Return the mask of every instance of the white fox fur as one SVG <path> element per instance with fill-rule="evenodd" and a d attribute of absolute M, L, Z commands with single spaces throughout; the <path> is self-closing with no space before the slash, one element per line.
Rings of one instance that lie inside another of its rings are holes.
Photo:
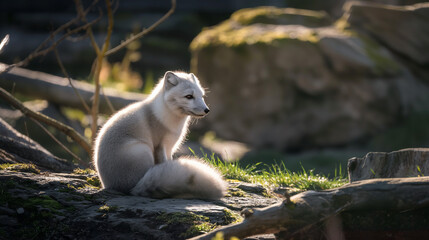
<path fill-rule="evenodd" d="M 146 100 L 131 105 L 123 109 L 110 118 L 100 131 L 95 142 L 94 157 L 94 162 L 101 181 L 104 188 L 137 195 L 159 198 L 171 197 L 184 198 L 194 198 L 217 199 L 224 196 L 226 189 L 226 184 L 218 172 L 209 166 L 195 159 L 186 159 L 172 160 L 172 156 L 182 142 L 187 132 L 190 117 L 203 117 L 210 111 L 204 101 L 204 90 L 197 79 L 192 73 L 174 72 L 168 71 Z"/>

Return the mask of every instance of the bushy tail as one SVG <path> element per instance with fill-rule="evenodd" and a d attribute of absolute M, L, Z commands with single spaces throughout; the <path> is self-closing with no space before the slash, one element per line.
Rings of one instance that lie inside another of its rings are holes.
<path fill-rule="evenodd" d="M 156 198 L 188 198 L 211 199 L 218 199 L 224 196 L 226 192 L 227 186 L 222 177 L 217 170 L 199 160 L 191 158 L 179 158 L 181 159 L 166 162 L 156 165 L 150 169 L 131 191 L 132 195 L 146 196 Z"/>

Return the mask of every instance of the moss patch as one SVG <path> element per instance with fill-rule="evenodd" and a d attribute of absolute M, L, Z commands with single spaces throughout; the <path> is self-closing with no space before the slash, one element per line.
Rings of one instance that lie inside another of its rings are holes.
<path fill-rule="evenodd" d="M 159 216 L 155 219 L 161 221 L 167 224 L 184 223 L 193 223 L 196 221 L 207 221 L 210 219 L 207 217 L 190 212 L 188 213 L 183 213 L 179 212 L 177 213 L 164 213 Z"/>
<path fill-rule="evenodd" d="M 167 225 L 166 228 L 168 228 L 169 232 L 173 229 L 178 230 L 178 238 L 189 238 L 201 234 L 208 232 L 212 230 L 216 227 L 216 224 L 210 223 L 210 218 L 190 212 L 187 213 L 163 213 L 156 217 L 156 220 L 161 222 Z M 184 228 L 187 230 L 179 230 Z"/>
<path fill-rule="evenodd" d="M 54 211 L 57 210 L 64 208 L 59 202 L 51 198 L 51 197 L 47 195 L 43 195 L 41 196 L 29 198 L 24 204 L 24 207 L 29 206 L 41 206 L 45 208 L 47 208 Z"/>
<path fill-rule="evenodd" d="M 388 75 L 393 75 L 397 74 L 400 70 L 400 67 L 397 62 L 387 55 L 387 52 L 384 52 L 378 44 L 371 39 L 367 38 L 369 37 L 360 36 L 360 37 L 363 41 L 365 50 L 367 55 L 375 65 L 374 73 L 381 76 Z"/>
<path fill-rule="evenodd" d="M 40 170 L 33 164 L 23 164 L 19 163 L 21 164 L 0 164 L 0 169 L 2 170 L 6 170 L 20 172 L 28 172 L 38 174 L 40 174 Z"/>
<path fill-rule="evenodd" d="M 228 192 L 226 196 L 227 197 L 247 197 L 246 192 L 243 191 L 243 190 L 235 188 L 231 188 L 227 190 L 229 191 Z"/>
<path fill-rule="evenodd" d="M 77 168 L 73 170 L 73 173 L 76 174 L 85 175 L 89 174 L 91 175 L 95 175 L 97 174 L 95 170 L 88 168 L 85 169 Z"/>
<path fill-rule="evenodd" d="M 99 177 L 95 176 L 93 177 L 87 177 L 86 181 L 92 186 L 98 188 L 102 187 L 101 186 L 101 183 Z"/>
<path fill-rule="evenodd" d="M 203 222 L 192 226 L 188 228 L 186 232 L 180 235 L 186 238 L 194 236 L 201 234 L 207 233 L 215 229 L 216 225 L 212 224 L 208 222 Z"/>
<path fill-rule="evenodd" d="M 311 27 L 317 27 L 329 25 L 331 21 L 329 17 L 325 12 L 319 11 L 315 11 L 299 9 L 269 7 L 266 6 L 262 7 L 242 9 L 237 11 L 231 15 L 231 19 L 243 25 L 249 25 L 257 23 L 268 24 L 277 24 L 281 25 L 288 24 L 300 24 Z"/>
<path fill-rule="evenodd" d="M 252 45 L 256 44 L 267 45 L 283 43 L 291 41 L 302 42 L 302 41 L 314 43 L 320 41 L 314 30 L 303 28 L 298 31 L 291 31 L 283 29 L 268 29 L 255 26 L 246 26 L 238 28 L 233 28 L 231 22 L 227 21 L 216 27 L 205 30 L 194 39 L 190 46 L 192 50 L 200 49 L 211 46 L 224 46 L 237 48 L 247 45 Z"/>
<path fill-rule="evenodd" d="M 48 195 L 39 195 L 30 197 L 26 199 L 18 198 L 9 195 L 6 199 L 5 199 L 9 209 L 23 209 L 16 217 L 19 225 L 13 228 L 13 231 L 6 231 L 5 235 L 1 235 L 7 239 L 46 239 L 57 229 L 61 228 L 62 224 L 55 220 L 57 216 L 64 216 L 69 212 L 75 209 L 71 207 L 66 207 Z"/>
<path fill-rule="evenodd" d="M 240 216 L 240 215 L 225 208 L 223 211 L 225 215 L 224 218 L 224 223 L 222 223 L 226 225 L 228 224 L 240 222 L 244 219 Z"/>
<path fill-rule="evenodd" d="M 294 28 L 286 28 L 283 26 L 276 26 L 274 25 L 266 26 L 258 24 L 250 25 L 245 25 L 256 21 L 268 22 L 270 21 L 264 21 L 271 16 L 264 15 L 271 11 L 276 12 L 287 11 L 274 8 L 258 8 L 250 10 L 248 9 L 241 10 L 232 15 L 230 19 L 225 21 L 214 27 L 205 29 L 192 41 L 190 48 L 192 51 L 215 46 L 223 46 L 235 48 L 239 48 L 244 46 L 257 44 L 268 45 L 283 43 L 291 41 L 316 43 L 320 40 L 315 30 L 306 27 Z M 265 16 L 266 16 L 265 20 L 260 20 Z"/>
<path fill-rule="evenodd" d="M 106 213 L 113 212 L 117 211 L 118 207 L 116 206 L 109 206 L 105 204 L 106 205 L 104 205 L 98 208 L 100 209 L 96 210 L 99 212 Z"/>

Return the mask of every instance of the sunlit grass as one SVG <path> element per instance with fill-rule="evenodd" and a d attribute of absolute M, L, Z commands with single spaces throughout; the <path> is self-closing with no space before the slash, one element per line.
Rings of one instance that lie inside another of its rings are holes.
<path fill-rule="evenodd" d="M 267 187 L 280 187 L 280 186 L 293 188 L 301 190 L 321 190 L 335 188 L 344 185 L 347 181 L 345 173 L 342 171 L 341 166 L 335 170 L 335 175 L 331 177 L 318 174 L 315 174 L 313 170 L 306 170 L 303 168 L 298 172 L 293 172 L 289 170 L 282 164 L 275 164 L 266 168 L 269 170 L 256 170 L 258 164 L 250 165 L 244 167 L 240 166 L 239 162 L 225 162 L 221 160 L 213 155 L 209 156 L 205 154 L 204 160 L 219 170 L 226 179 L 232 179 L 252 183 L 257 183 Z"/>

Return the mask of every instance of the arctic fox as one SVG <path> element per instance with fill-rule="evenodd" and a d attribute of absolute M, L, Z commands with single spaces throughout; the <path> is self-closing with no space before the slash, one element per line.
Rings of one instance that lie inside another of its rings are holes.
<path fill-rule="evenodd" d="M 217 199 L 224 196 L 226 189 L 226 184 L 218 172 L 206 164 L 196 159 L 184 158 L 172 161 L 172 156 L 181 144 L 187 132 L 189 122 L 191 117 L 202 118 L 208 113 L 209 109 L 204 101 L 204 91 L 195 75 L 190 73 L 168 71 L 145 101 L 132 104 L 120 111 L 110 118 L 100 131 L 95 141 L 94 162 L 104 189 L 111 189 L 126 193 L 157 198 L 190 198 Z"/>

